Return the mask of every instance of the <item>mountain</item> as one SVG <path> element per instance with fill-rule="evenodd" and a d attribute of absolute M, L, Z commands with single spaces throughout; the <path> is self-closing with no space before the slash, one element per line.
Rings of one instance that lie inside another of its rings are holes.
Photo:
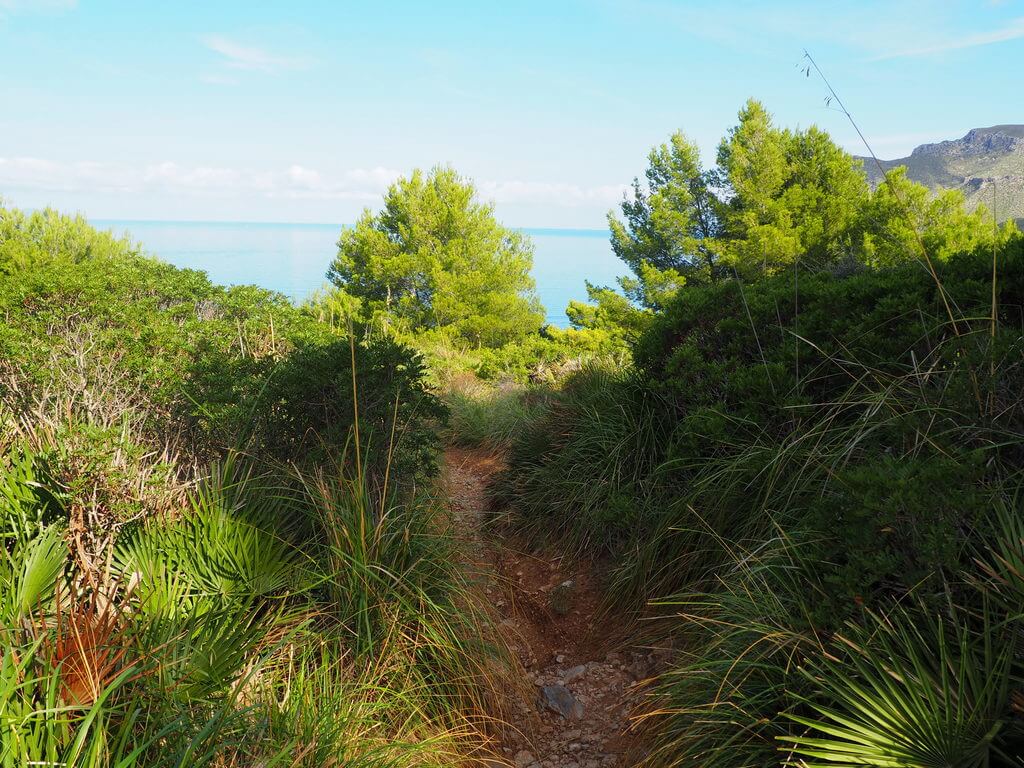
<path fill-rule="evenodd" d="M 944 189 L 958 189 L 963 192 L 968 207 L 972 209 L 983 203 L 991 210 L 995 193 L 995 207 L 999 220 L 1014 218 L 1024 228 L 1024 125 L 1008 124 L 970 130 L 963 138 L 918 146 L 910 156 L 893 160 L 881 160 L 881 166 L 885 171 L 900 166 L 906 166 L 908 177 L 936 191 Z M 876 185 L 881 181 L 882 175 L 873 159 L 861 157 L 871 185 Z"/>

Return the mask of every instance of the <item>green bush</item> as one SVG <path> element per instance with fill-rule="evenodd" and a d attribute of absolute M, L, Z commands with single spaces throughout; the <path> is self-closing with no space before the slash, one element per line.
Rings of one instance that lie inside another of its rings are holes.
<path fill-rule="evenodd" d="M 423 361 L 408 348 L 355 328 L 354 338 L 276 294 L 251 287 L 220 288 L 198 272 L 173 268 L 78 220 L 47 211 L 30 215 L 0 208 L 0 553 L 0 767 L 40 764 L 96 766 L 260 765 L 449 766 L 478 748 L 483 738 L 477 718 L 495 709 L 492 687 L 504 666 L 486 620 L 469 605 L 464 561 L 442 505 L 429 498 L 444 407 L 427 389 Z"/>
<path fill-rule="evenodd" d="M 553 395 L 551 390 L 546 387 L 520 385 L 508 382 L 497 386 L 468 375 L 454 379 L 441 395 L 449 413 L 445 437 L 449 443 L 466 447 L 485 447 L 493 450 L 504 449 L 516 439 L 520 432 L 549 409 Z"/>
<path fill-rule="evenodd" d="M 208 461 L 231 447 L 243 447 L 258 454 L 289 461 L 338 451 L 349 439 L 353 421 L 353 385 L 359 390 L 363 436 L 381 463 L 388 453 L 393 431 L 398 441 L 392 458 L 410 482 L 433 469 L 435 423 L 445 415 L 442 406 L 425 390 L 423 365 L 413 351 L 382 338 L 357 333 L 360 341 L 351 350 L 347 331 L 336 330 L 277 294 L 246 285 L 227 289 L 213 285 L 203 273 L 179 269 L 144 256 L 135 246 L 89 228 L 83 221 L 47 211 L 30 215 L 0 208 L 0 271 L 13 278 L 0 282 L 0 310 L 6 321 L 0 329 L 0 397 L 17 413 L 71 413 L 76 424 L 119 429 L 127 413 L 148 449 L 167 447 L 191 460 Z"/>
<path fill-rule="evenodd" d="M 652 597 L 671 644 L 684 650 L 653 687 L 649 765 L 762 765 L 802 759 L 845 765 L 870 741 L 875 765 L 914 766 L 953 764 L 940 758 L 1019 765 L 1017 716 L 1005 684 L 1009 655 L 986 656 L 986 646 L 1005 647 L 1004 629 L 1019 622 L 1014 564 L 1018 562 L 1019 509 L 1000 518 L 992 511 L 1019 492 L 1024 473 L 1024 243 L 1018 238 L 999 252 L 993 281 L 992 252 L 958 255 L 937 266 L 938 282 L 916 262 L 886 269 L 782 274 L 750 284 L 733 280 L 685 289 L 654 320 L 635 348 L 635 373 L 570 381 L 554 405 L 515 440 L 498 495 L 514 505 L 513 519 L 530 529 L 569 535 L 584 547 L 614 555 L 613 597 L 635 606 Z M 839 637 L 863 638 L 879 630 L 871 615 L 892 616 L 890 627 L 920 625 L 920 637 L 892 630 L 890 650 L 872 657 L 868 639 L 845 655 Z M 912 718 L 880 720 L 857 704 L 867 689 L 916 710 Z M 929 727 L 929 744 L 958 743 L 931 761 L 914 751 Z M 892 606 L 905 604 L 908 618 L 902 624 Z M 995 596 L 979 597 L 977 582 L 984 582 Z M 988 600 L 1002 609 L 985 621 Z"/>
<path fill-rule="evenodd" d="M 509 449 L 509 467 L 495 480 L 495 494 L 501 502 L 514 508 L 522 521 L 535 530 L 558 532 L 576 547 L 609 550 L 629 538 L 642 521 L 645 481 L 652 474 L 666 435 L 658 418 L 657 396 L 652 396 L 634 374 L 597 365 L 586 368 L 565 381 L 563 388 L 552 397 L 551 405 L 530 419 Z"/>
<path fill-rule="evenodd" d="M 683 290 L 637 345 L 635 376 L 608 377 L 565 387 L 564 401 L 513 445 L 503 494 L 527 521 L 549 520 L 551 528 L 603 546 L 617 541 L 625 592 L 655 595 L 681 588 L 716 564 L 706 530 L 755 539 L 765 534 L 766 512 L 821 532 L 820 558 L 830 564 L 834 596 L 822 612 L 840 620 L 849 601 L 910 589 L 925 580 L 934 588 L 964 563 L 965 541 L 993 498 L 985 486 L 1020 467 L 1023 414 L 1015 390 L 1021 380 L 1021 298 L 1024 294 L 1024 249 L 1019 241 L 999 255 L 996 336 L 991 336 L 991 253 L 959 256 L 940 266 L 940 277 L 956 323 L 947 317 L 943 297 L 930 275 L 918 265 L 849 274 L 784 275 L 747 286 L 735 281 Z"/>
<path fill-rule="evenodd" d="M 31 469 L 36 458 L 22 451 L 0 469 L 0 520 L 5 521 L 0 581 L 0 763 L 11 767 L 46 761 L 95 766 L 250 764 L 288 759 L 289 764 L 314 765 L 327 754 L 345 755 L 347 764 L 373 766 L 449 765 L 476 747 L 482 737 L 473 719 L 494 702 L 491 689 L 501 662 L 499 647 L 488 639 L 487 622 L 469 608 L 463 561 L 442 509 L 429 500 L 371 492 L 367 476 L 332 475 L 327 467 L 313 475 L 271 473 L 234 454 L 210 470 L 189 497 L 188 506 L 168 516 L 156 515 L 124 529 L 104 573 L 90 573 L 70 550 L 63 526 L 34 514 L 40 499 L 60 496 L 59 487 L 44 488 Z M 330 469 L 345 474 L 347 463 L 341 457 Z M 325 711 L 327 699 L 339 705 Z"/>

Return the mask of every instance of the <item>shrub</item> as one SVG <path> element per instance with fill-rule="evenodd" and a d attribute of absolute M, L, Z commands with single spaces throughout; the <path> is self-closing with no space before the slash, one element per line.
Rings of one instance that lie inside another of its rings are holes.
<path fill-rule="evenodd" d="M 840 275 L 825 273 L 800 276 L 798 294 L 792 273 L 747 286 L 735 281 L 683 290 L 637 345 L 635 376 L 591 379 L 584 388 L 569 386 L 544 423 L 524 433 L 510 451 L 511 464 L 502 493 L 527 523 L 548 520 L 550 528 L 604 546 L 617 540 L 623 593 L 650 596 L 678 590 L 716 566 L 712 533 L 755 540 L 765 535 L 766 514 L 820 533 L 819 557 L 829 564 L 833 599 L 821 610 L 840 623 L 851 600 L 907 590 L 930 578 L 932 590 L 964 565 L 966 539 L 992 503 L 986 486 L 1020 465 L 1024 414 L 1014 390 L 1023 375 L 1020 363 L 1024 248 L 1019 241 L 999 256 L 996 336 L 991 336 L 991 253 L 963 255 L 941 265 L 942 291 L 918 265 Z M 956 308 L 955 322 L 945 313 L 945 302 Z"/>
<path fill-rule="evenodd" d="M 452 380 L 441 396 L 448 409 L 449 416 L 445 437 L 451 444 L 469 447 L 483 447 L 495 450 L 506 448 L 528 424 L 541 417 L 549 409 L 552 395 L 547 388 L 526 386 L 510 383 L 495 385 L 466 374 Z"/>
<path fill-rule="evenodd" d="M 502 652 L 483 617 L 468 607 L 464 559 L 441 506 L 429 497 L 443 406 L 426 388 L 423 362 L 413 351 L 390 340 L 334 327 L 267 290 L 214 287 L 202 273 L 176 269 L 142 255 L 137 248 L 54 212 L 24 214 L 0 208 L 0 485 L 0 765 L 264 765 L 441 766 L 455 763 L 481 745 L 483 713 L 497 711 L 492 688 L 504 669 Z"/>
<path fill-rule="evenodd" d="M 594 365 L 568 378 L 549 406 L 529 422 L 510 448 L 508 469 L 495 480 L 497 498 L 514 509 L 522 521 L 536 530 L 556 532 L 578 547 L 608 550 L 628 538 L 642 518 L 646 479 L 653 470 L 665 435 L 657 418 L 657 403 L 633 374 Z"/>
<path fill-rule="evenodd" d="M 614 553 L 613 596 L 635 606 L 653 597 L 659 627 L 681 652 L 651 689 L 652 765 L 765 765 L 781 761 L 910 766 L 1019 763 L 1019 722 L 1008 681 L 1018 612 L 1019 510 L 993 515 L 1003 498 L 1016 496 L 1024 473 L 1024 314 L 1024 242 L 1018 239 L 999 252 L 993 277 L 992 251 L 958 255 L 937 266 L 938 283 L 921 265 L 810 274 L 791 271 L 751 284 L 734 281 L 683 289 L 637 342 L 633 375 L 581 379 L 511 445 L 509 470 L 499 490 L 525 527 L 570 535 L 590 550 Z"/>
<path fill-rule="evenodd" d="M 29 216 L 0 208 L 0 266 L 15 278 L 0 283 L 0 310 L 7 320 L 0 330 L 0 396 L 15 413 L 58 419 L 56 413 L 74 415 L 75 430 L 123 428 L 126 417 L 140 445 L 203 464 L 229 448 L 242 446 L 262 455 L 288 461 L 340 450 L 349 439 L 353 421 L 353 382 L 359 392 L 363 437 L 378 450 L 371 455 L 384 460 L 393 430 L 398 440 L 392 458 L 410 481 L 423 478 L 432 469 L 435 422 L 444 418 L 443 407 L 425 390 L 423 365 L 412 351 L 386 339 L 361 334 L 353 352 L 347 330 L 338 331 L 274 293 L 246 285 L 228 289 L 211 284 L 204 273 L 179 269 L 144 256 L 132 245 L 91 229 L 81 221 L 47 211 Z"/>

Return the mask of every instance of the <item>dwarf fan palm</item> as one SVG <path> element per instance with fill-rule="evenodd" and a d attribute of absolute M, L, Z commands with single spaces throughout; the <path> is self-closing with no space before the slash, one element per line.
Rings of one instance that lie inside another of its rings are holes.
<path fill-rule="evenodd" d="M 897 608 L 887 617 L 877 617 L 870 630 L 854 630 L 853 637 L 844 639 L 849 651 L 844 659 L 825 655 L 802 671 L 814 684 L 817 694 L 799 698 L 811 714 L 791 713 L 789 718 L 808 729 L 805 735 L 780 736 L 790 754 L 787 764 L 878 766 L 882 768 L 978 768 L 994 764 L 1024 765 L 1014 740 L 1019 736 L 1010 708 L 1012 644 L 1003 641 L 988 609 L 973 628 L 964 612 L 953 610 L 953 620 L 930 614 L 923 608 L 911 611 Z"/>

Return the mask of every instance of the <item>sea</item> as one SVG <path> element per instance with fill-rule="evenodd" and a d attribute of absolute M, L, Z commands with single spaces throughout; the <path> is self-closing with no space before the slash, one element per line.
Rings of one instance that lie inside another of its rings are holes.
<path fill-rule="evenodd" d="M 204 270 L 214 282 L 226 285 L 252 284 L 282 293 L 299 303 L 326 284 L 325 274 L 336 252 L 341 225 L 325 224 L 93 220 L 93 225 L 129 237 L 143 247 L 145 251 L 177 266 Z M 530 237 L 535 247 L 533 272 L 539 296 L 547 314 L 547 322 L 557 327 L 566 327 L 569 323 L 564 311 L 570 300 L 586 300 L 585 280 L 597 285 L 613 285 L 616 277 L 624 272 L 624 266 L 611 251 L 608 232 L 601 229 L 520 229 Z"/>

